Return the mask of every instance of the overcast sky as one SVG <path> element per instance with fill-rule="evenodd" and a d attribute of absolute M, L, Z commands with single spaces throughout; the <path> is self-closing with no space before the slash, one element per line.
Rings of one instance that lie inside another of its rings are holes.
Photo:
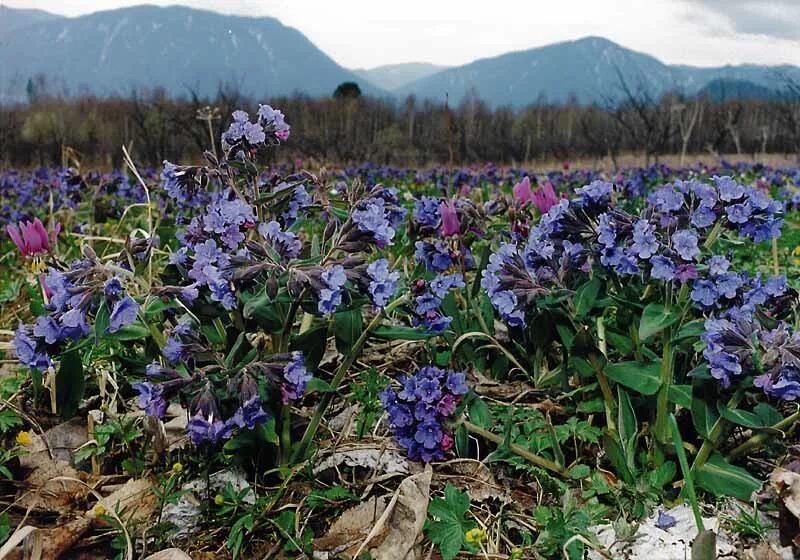
<path fill-rule="evenodd" d="M 233 14 L 255 16 L 272 16 L 299 30 L 343 66 L 354 68 L 413 61 L 424 61 L 448 65 L 462 64 L 476 59 L 590 35 L 600 35 L 633 49 L 653 55 L 665 62 L 709 66 L 750 62 L 765 64 L 787 63 L 800 65 L 800 0 L 360 0 L 149 0 L 153 4 L 168 5 L 177 3 Z M 71 16 L 145 2 L 133 0 L 0 0 L 4 4 L 14 7 L 36 8 Z"/>

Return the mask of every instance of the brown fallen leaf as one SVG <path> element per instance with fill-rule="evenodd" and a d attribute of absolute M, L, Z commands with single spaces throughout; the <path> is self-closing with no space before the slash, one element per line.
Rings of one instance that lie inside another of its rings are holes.
<path fill-rule="evenodd" d="M 324 559 L 343 557 L 355 558 L 362 550 L 367 549 L 374 560 L 411 560 L 417 558 L 413 549 L 421 535 L 426 517 L 430 493 L 432 470 L 428 464 L 424 471 L 405 478 L 393 495 L 375 496 L 344 512 L 331 526 L 324 536 L 315 540 L 315 558 Z"/>
<path fill-rule="evenodd" d="M 84 500 L 90 491 L 78 482 L 59 480 L 53 480 L 59 477 L 65 477 L 84 480 L 88 477 L 85 473 L 79 473 L 66 461 L 54 460 L 45 455 L 39 455 L 37 466 L 26 476 L 25 483 L 17 503 L 23 507 L 53 511 L 64 514 L 70 512 L 73 503 Z"/>
<path fill-rule="evenodd" d="M 422 535 L 423 528 L 427 517 L 427 511 L 430 498 L 430 487 L 432 475 L 432 467 L 428 464 L 423 472 L 406 478 L 400 485 L 397 494 L 396 503 L 387 521 L 388 531 L 382 542 L 376 548 L 370 549 L 371 557 L 376 560 L 414 560 L 418 557 L 415 548 Z"/>
<path fill-rule="evenodd" d="M 482 502 L 492 499 L 497 499 L 505 503 L 511 501 L 508 489 L 499 484 L 490 470 L 485 464 L 475 460 L 465 460 L 453 459 L 446 465 L 453 474 L 437 474 L 436 478 L 442 483 L 450 482 L 460 489 L 466 491 L 473 502 Z"/>
<path fill-rule="evenodd" d="M 92 520 L 84 517 L 73 520 L 70 522 L 51 529 L 37 529 L 38 537 L 41 538 L 41 553 L 38 558 L 49 560 L 55 560 L 61 557 L 62 554 L 71 550 L 75 544 L 92 526 Z M 1 560 L 23 560 L 25 557 L 25 546 L 17 546 L 6 556 Z"/>
<path fill-rule="evenodd" d="M 389 496 L 374 496 L 345 511 L 330 527 L 325 535 L 314 540 L 314 547 L 316 551 L 327 553 L 326 558 L 332 558 L 344 553 L 351 557 L 355 554 L 356 550 L 368 535 L 385 511 L 389 500 Z M 383 538 L 377 534 L 376 539 Z"/>
<path fill-rule="evenodd" d="M 157 497 L 152 493 L 153 482 L 145 478 L 131 479 L 98 502 L 86 513 L 87 518 L 97 518 L 96 509 L 98 505 L 107 511 L 126 512 L 125 519 L 136 522 L 145 520 L 150 517 L 157 507 Z"/>

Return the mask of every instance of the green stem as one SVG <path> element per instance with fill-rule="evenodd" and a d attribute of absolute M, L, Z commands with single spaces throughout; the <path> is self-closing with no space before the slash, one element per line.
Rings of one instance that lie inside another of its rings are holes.
<path fill-rule="evenodd" d="M 288 405 L 283 405 L 282 409 L 281 428 L 281 447 L 280 451 L 281 461 L 281 466 L 287 466 L 290 457 L 291 445 L 291 407 Z"/>
<path fill-rule="evenodd" d="M 710 249 L 719 237 L 722 230 L 723 220 L 718 220 L 714 227 L 708 236 L 706 240 L 703 245 L 704 249 Z"/>
<path fill-rule="evenodd" d="M 778 434 L 771 433 L 765 431 L 754 435 L 731 451 L 728 455 L 728 460 L 734 460 L 747 454 L 754 449 L 758 448 Z M 770 427 L 772 430 L 784 432 L 793 426 L 794 423 L 800 420 L 800 409 L 798 411 Z"/>
<path fill-rule="evenodd" d="M 337 370 L 330 384 L 331 391 L 324 393 L 308 425 L 300 442 L 291 455 L 293 464 L 304 456 L 318 429 L 325 412 L 332 401 L 335 394 L 350 368 L 361 351 L 369 336 L 374 329 L 381 324 L 383 317 L 390 312 L 408 301 L 407 294 L 395 300 L 378 313 L 363 331 Z"/>
<path fill-rule="evenodd" d="M 565 469 L 554 462 L 533 453 L 514 443 L 505 443 L 504 438 L 474 424 L 468 421 L 461 422 L 469 432 L 500 445 L 505 444 L 508 449 L 519 456 L 539 466 L 566 478 L 570 475 Z"/>
<path fill-rule="evenodd" d="M 660 379 L 661 383 L 657 397 L 655 431 L 655 436 L 658 442 L 662 444 L 666 443 L 668 440 L 669 396 L 669 388 L 672 383 L 673 371 L 673 351 L 671 343 L 671 329 L 664 330 L 664 342 L 660 375 Z"/>
<path fill-rule="evenodd" d="M 691 467 L 691 472 L 694 473 L 702 467 L 717 447 L 720 438 L 727 423 L 727 421 L 721 415 L 715 422 L 708 434 L 708 438 L 704 439 L 703 443 L 695 458 Z M 739 388 L 731 397 L 727 405 L 729 409 L 737 406 L 743 395 L 743 390 Z"/>

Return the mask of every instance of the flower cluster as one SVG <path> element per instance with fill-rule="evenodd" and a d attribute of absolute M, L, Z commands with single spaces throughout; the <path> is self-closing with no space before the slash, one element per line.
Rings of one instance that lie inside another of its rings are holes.
<path fill-rule="evenodd" d="M 714 177 L 714 185 L 693 181 L 679 181 L 653 191 L 648 199 L 649 204 L 635 216 L 612 206 L 613 184 L 597 180 L 575 191 L 577 198 L 554 205 L 530 231 L 526 244 L 502 244 L 492 256 L 481 281 L 498 313 L 512 326 L 524 325 L 525 314 L 537 297 L 550 288 L 564 288 L 571 272 L 586 272 L 597 262 L 608 273 L 684 284 L 691 281 L 691 300 L 703 309 L 732 307 L 746 311 L 762 303 L 764 289 L 758 279 L 720 269 L 721 256 L 704 263 L 703 246 L 725 228 L 759 241 L 780 235 L 782 205 L 755 189 L 740 185 L 728 177 Z M 779 297 L 781 280 L 769 279 L 769 290 Z"/>
<path fill-rule="evenodd" d="M 366 272 L 369 279 L 369 283 L 367 289 L 370 297 L 375 306 L 380 307 L 385 307 L 389 302 L 397 290 L 400 278 L 400 273 L 396 271 L 390 271 L 389 263 L 387 259 L 379 259 L 368 265 Z"/>
<path fill-rule="evenodd" d="M 67 270 L 63 271 L 52 268 L 43 278 L 43 287 L 48 300 L 46 306 L 48 314 L 39 316 L 34 325 L 19 325 L 13 343 L 17 357 L 22 363 L 42 372 L 52 365 L 52 356 L 57 356 L 66 342 L 78 340 L 90 332 L 90 320 L 103 309 L 107 322 L 104 326 L 105 332 L 112 333 L 135 321 L 139 310 L 139 304 L 126 293 L 114 267 L 108 263 L 101 262 L 91 249 L 86 248 L 84 257 L 73 261 Z"/>
<path fill-rule="evenodd" d="M 441 307 L 443 301 L 451 289 L 466 287 L 462 274 L 457 273 L 447 275 L 441 274 L 429 282 L 420 279 L 415 284 L 412 290 L 414 294 L 413 305 L 414 315 L 411 322 L 415 326 L 422 326 L 429 331 L 437 333 L 442 332 L 449 326 L 453 318 L 444 314 Z"/>
<path fill-rule="evenodd" d="M 282 112 L 267 105 L 260 105 L 257 113 L 255 122 L 250 122 L 250 115 L 242 110 L 233 111 L 233 121 L 222 135 L 222 146 L 226 154 L 233 153 L 238 155 L 253 151 L 266 144 L 285 141 L 289 138 L 290 129 Z"/>
<path fill-rule="evenodd" d="M 731 320 L 712 317 L 705 322 L 705 332 L 702 337 L 705 347 L 703 354 L 708 364 L 711 376 L 718 380 L 725 387 L 730 386 L 732 380 L 754 374 L 753 384 L 769 396 L 784 400 L 796 400 L 800 395 L 800 332 L 795 331 L 786 323 L 780 322 L 773 328 L 769 329 L 757 321 L 745 319 Z"/>
<path fill-rule="evenodd" d="M 399 392 L 390 386 L 383 391 L 380 398 L 388 417 L 394 437 L 407 452 L 410 459 L 428 462 L 445 459 L 452 448 L 454 442 L 452 433 L 447 424 L 464 395 L 469 391 L 463 373 L 428 366 L 420 369 L 412 376 L 403 376 L 398 380 L 402 388 Z"/>

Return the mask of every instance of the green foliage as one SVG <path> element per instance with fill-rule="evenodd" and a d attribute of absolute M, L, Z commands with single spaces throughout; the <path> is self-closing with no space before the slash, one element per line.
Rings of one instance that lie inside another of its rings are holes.
<path fill-rule="evenodd" d="M 444 490 L 444 497 L 436 497 L 429 503 L 428 514 L 431 519 L 426 524 L 426 533 L 429 539 L 439 547 L 443 560 L 452 560 L 462 550 L 472 550 L 465 537 L 466 532 L 475 527 L 477 523 L 465 517 L 470 508 L 469 496 L 449 483 Z"/>

